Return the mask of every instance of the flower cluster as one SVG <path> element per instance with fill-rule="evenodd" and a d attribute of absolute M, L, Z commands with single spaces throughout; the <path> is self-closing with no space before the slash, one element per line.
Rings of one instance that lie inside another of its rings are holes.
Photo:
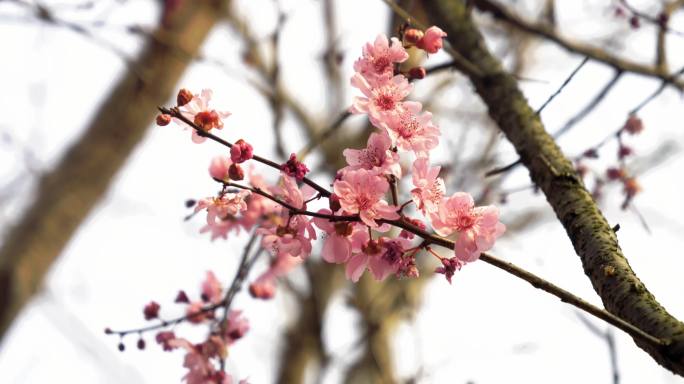
<path fill-rule="evenodd" d="M 280 164 L 255 155 L 252 145 L 241 139 L 233 144 L 218 138 L 209 131 L 223 128 L 223 119 L 231 115 L 209 108 L 212 92 L 207 89 L 196 95 L 184 89 L 179 92 L 175 109 L 165 109 L 157 119 L 158 125 L 166 125 L 171 121 L 193 128 L 193 142 L 199 143 L 209 138 L 229 147 L 230 152 L 211 160 L 209 175 L 223 186 L 217 195 L 201 199 L 194 206 L 194 213 L 206 212 L 206 225 L 199 231 L 211 233 L 211 240 L 242 230 L 253 233 L 244 255 L 258 238 L 260 249 L 267 251 L 271 257 L 266 270 L 249 284 L 249 291 L 254 298 L 267 299 L 275 296 L 277 279 L 285 275 L 311 255 L 320 230 L 324 239 L 321 251 L 322 259 L 330 263 L 345 264 L 347 279 L 357 282 L 367 269 L 375 279 L 382 280 L 391 275 L 402 277 L 418 277 L 416 257 L 422 249 L 439 258 L 441 267 L 436 270 L 450 282 L 455 272 L 491 248 L 505 230 L 495 206 L 476 207 L 473 198 L 465 192 L 457 192 L 448 197 L 439 167 L 430 163 L 430 152 L 439 145 L 440 130 L 419 102 L 407 100 L 412 88 L 411 81 L 425 77 L 426 71 L 421 66 L 401 72 L 400 65 L 408 59 L 407 46 L 414 46 L 431 54 L 440 51 L 445 33 L 435 26 L 423 31 L 412 29 L 405 30 L 401 39 L 381 35 L 363 47 L 362 56 L 355 62 L 351 85 L 362 94 L 355 98 L 349 112 L 366 116 L 377 131 L 370 134 L 365 148 L 343 150 L 347 165 L 337 172 L 330 191 L 305 177 L 310 169 L 294 154 Z M 185 366 L 189 371 L 185 378 L 189 384 L 230 382 L 230 378 L 211 361 L 225 359 L 228 346 L 244 335 L 249 326 L 238 311 L 225 312 L 223 320 L 216 320 L 215 309 L 230 305 L 231 295 L 224 296 L 222 286 L 212 273 L 208 272 L 199 301 L 190 301 L 184 292 L 179 293 L 177 302 L 188 304 L 183 321 L 199 324 L 210 322 L 213 330 L 203 343 L 194 344 L 167 331 L 157 334 L 157 340 L 165 350 L 182 349 L 186 352 Z M 276 184 L 269 184 L 250 164 L 246 175 L 242 167 L 247 163 L 259 162 L 278 170 L 281 176 Z M 405 176 L 401 160 L 412 162 L 410 177 L 412 189 L 402 197 L 399 189 Z M 444 258 L 431 250 L 431 243 L 453 244 L 454 257 Z M 145 319 L 158 319 L 160 305 L 152 301 L 144 309 Z M 320 198 L 328 198 L 327 207 L 311 211 L 308 206 Z M 411 203 L 420 217 L 409 217 L 403 211 Z M 240 284 L 247 272 L 241 269 L 235 281 Z M 253 263 L 243 258 L 242 268 L 249 268 Z M 428 232 L 428 222 L 439 237 Z M 453 243 L 439 236 L 454 236 Z"/>

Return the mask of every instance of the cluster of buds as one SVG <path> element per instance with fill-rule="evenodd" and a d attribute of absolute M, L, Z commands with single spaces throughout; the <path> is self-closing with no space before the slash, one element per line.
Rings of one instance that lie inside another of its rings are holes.
<path fill-rule="evenodd" d="M 637 115 L 629 115 L 623 126 L 618 129 L 613 136 L 617 142 L 616 164 L 611 165 L 602 172 L 594 173 L 594 185 L 592 193 L 593 197 L 598 200 L 603 196 L 603 189 L 606 185 L 618 183 L 622 186 L 622 191 L 624 199 L 621 205 L 621 209 L 626 209 L 637 194 L 641 191 L 641 187 L 638 182 L 635 176 L 630 174 L 626 161 L 629 157 L 634 155 L 634 151 L 632 147 L 624 143 L 624 134 L 633 136 L 641 133 L 644 128 L 642 121 Z M 575 160 L 576 168 L 579 175 L 583 178 L 587 176 L 590 170 L 583 159 L 595 159 L 599 158 L 599 151 L 602 146 L 608 142 L 605 140 L 596 146 L 585 150 L 582 155 Z"/>

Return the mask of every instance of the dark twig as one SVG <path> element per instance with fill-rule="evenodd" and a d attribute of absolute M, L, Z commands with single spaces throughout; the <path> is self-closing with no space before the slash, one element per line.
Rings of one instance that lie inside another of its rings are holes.
<path fill-rule="evenodd" d="M 540 115 L 541 113 L 552 100 L 561 93 L 563 89 L 567 86 L 574 77 L 580 70 L 589 60 L 589 57 L 585 57 L 582 61 L 565 80 L 561 85 L 542 105 L 536 112 L 536 115 Z"/>
<path fill-rule="evenodd" d="M 158 110 L 164 114 L 167 114 L 177 118 L 187 124 L 196 131 L 198 135 L 209 139 L 230 148 L 234 145 L 233 144 L 209 132 L 203 130 L 191 121 L 181 114 L 177 107 L 174 108 L 158 107 Z M 324 197 L 330 196 L 331 192 L 308 178 L 304 177 L 302 181 L 313 188 Z M 276 169 L 280 170 L 280 164 L 276 163 L 273 161 L 257 155 L 253 155 L 253 160 L 269 166 Z"/>

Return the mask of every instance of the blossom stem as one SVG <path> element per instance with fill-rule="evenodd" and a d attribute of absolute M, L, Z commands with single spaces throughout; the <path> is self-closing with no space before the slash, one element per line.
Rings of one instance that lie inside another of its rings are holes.
<path fill-rule="evenodd" d="M 180 120 L 187 124 L 196 131 L 198 135 L 209 139 L 232 149 L 233 144 L 213 134 L 202 129 L 192 121 L 181 114 L 177 107 L 170 108 L 162 107 L 158 107 L 158 110 L 164 114 L 167 114 Z M 331 195 L 331 192 L 308 178 L 304 177 L 302 181 L 316 190 L 320 195 L 327 197 Z M 267 165 L 280 171 L 280 164 L 268 159 L 254 154 L 252 159 L 263 164 Z"/>
<path fill-rule="evenodd" d="M 660 339 L 649 334 L 621 318 L 605 310 L 593 305 L 568 291 L 512 263 L 505 261 L 486 253 L 481 253 L 479 259 L 487 263 L 505 271 L 529 283 L 533 286 L 559 298 L 560 300 L 588 313 L 613 325 L 634 337 L 654 345 L 663 347 L 669 345 L 668 341 Z M 402 219 L 394 220 L 378 219 L 378 223 L 386 223 L 410 232 L 424 239 L 423 245 L 430 251 L 429 244 L 436 244 L 452 250 L 455 248 L 455 241 L 430 233 Z M 342 221 L 350 221 L 356 222 L 360 221 L 359 215 L 343 216 L 325 214 L 298 209 L 259 189 L 248 187 L 233 183 L 226 183 L 230 186 L 249 190 L 268 198 L 290 210 L 294 214 L 298 214 L 327 219 L 333 222 Z"/>

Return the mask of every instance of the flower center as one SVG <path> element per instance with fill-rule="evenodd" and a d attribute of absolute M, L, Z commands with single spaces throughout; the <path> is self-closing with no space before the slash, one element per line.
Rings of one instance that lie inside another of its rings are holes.
<path fill-rule="evenodd" d="M 395 107 L 396 102 L 395 101 L 394 97 L 392 97 L 392 95 L 387 93 L 383 93 L 383 94 L 378 95 L 375 100 L 375 105 L 382 110 L 386 111 L 393 110 Z"/>

